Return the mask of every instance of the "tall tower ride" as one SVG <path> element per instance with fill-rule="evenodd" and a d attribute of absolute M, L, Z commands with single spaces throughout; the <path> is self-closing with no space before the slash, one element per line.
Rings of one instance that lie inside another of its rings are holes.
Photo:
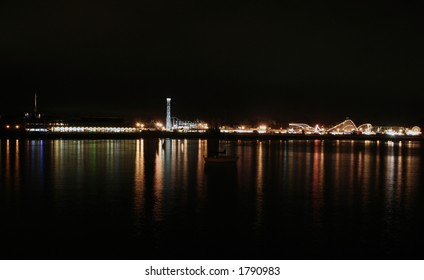
<path fill-rule="evenodd" d="M 34 112 L 36 115 L 37 111 L 37 95 L 35 92 L 34 97 Z"/>
<path fill-rule="evenodd" d="M 172 126 L 171 121 L 171 98 L 167 98 L 166 101 L 167 99 L 167 103 L 166 120 L 166 130 L 169 131 L 170 131 Z"/>

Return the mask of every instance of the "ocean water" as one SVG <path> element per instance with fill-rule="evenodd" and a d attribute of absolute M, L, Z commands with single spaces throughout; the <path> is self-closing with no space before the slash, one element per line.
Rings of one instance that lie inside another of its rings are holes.
<path fill-rule="evenodd" d="M 230 141 L 182 139 L 96 140 L 16 140 L 0 139 L 0 236 L 2 243 L 0 258 L 5 259 L 422 259 L 424 247 L 424 217 L 423 146 L 422 142 L 398 141 L 287 140 L 277 141 Z M 205 165 L 204 156 L 222 150 L 239 157 L 236 164 Z"/>

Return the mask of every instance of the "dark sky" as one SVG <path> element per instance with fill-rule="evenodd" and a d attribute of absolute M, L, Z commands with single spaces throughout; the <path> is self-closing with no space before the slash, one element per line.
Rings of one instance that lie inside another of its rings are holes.
<path fill-rule="evenodd" d="M 145 119 L 164 118 L 166 97 L 173 97 L 173 113 L 182 119 L 231 120 L 237 121 L 271 119 L 284 123 L 291 121 L 336 123 L 348 116 L 358 122 L 371 122 L 376 124 L 395 123 L 405 124 L 421 122 L 424 117 L 422 106 L 424 99 L 424 31 L 423 8 L 403 1 L 333 1 L 231 1 L 187 0 L 119 1 L 58 0 L 25 2 L 0 3 L 0 114 L 31 110 L 34 91 L 38 93 L 40 109 L 48 114 L 140 117 Z"/>

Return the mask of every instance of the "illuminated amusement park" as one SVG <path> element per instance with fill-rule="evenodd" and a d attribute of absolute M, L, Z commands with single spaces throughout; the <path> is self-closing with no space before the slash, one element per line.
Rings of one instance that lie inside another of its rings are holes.
<path fill-rule="evenodd" d="M 418 126 L 407 127 L 399 126 L 382 126 L 366 123 L 357 125 L 354 121 L 348 118 L 335 125 L 317 124 L 309 125 L 311 124 L 293 122 L 284 127 L 275 127 L 266 123 L 259 123 L 255 125 L 239 124 L 231 125 L 225 124 L 211 125 L 204 121 L 198 120 L 183 120 L 171 114 L 171 98 L 166 98 L 166 111 L 165 122 L 162 120 L 154 120 L 147 122 L 137 121 L 139 120 L 129 122 L 122 119 L 110 118 L 86 118 L 66 119 L 46 117 L 37 110 L 37 97 L 35 94 L 33 112 L 25 113 L 23 118 L 11 119 L 4 118 L 0 119 L 1 127 L 0 132 L 7 135 L 14 134 L 35 135 L 52 134 L 50 135 L 77 134 L 136 134 L 161 133 L 167 136 L 177 135 L 180 133 L 186 135 L 198 135 L 214 132 L 215 134 L 240 136 L 247 135 L 254 136 L 262 135 L 287 137 L 299 135 L 310 136 L 346 136 L 360 135 L 364 137 L 368 136 L 401 137 L 413 137 L 422 138 L 421 128 Z"/>

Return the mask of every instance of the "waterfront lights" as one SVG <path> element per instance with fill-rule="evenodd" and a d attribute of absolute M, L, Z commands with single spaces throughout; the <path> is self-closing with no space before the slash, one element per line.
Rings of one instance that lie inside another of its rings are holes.
<path fill-rule="evenodd" d="M 136 128 L 132 127 L 91 127 L 85 126 L 87 127 L 69 126 L 71 127 L 65 126 L 52 126 L 51 129 L 52 132 L 71 133 L 130 133 L 135 132 L 138 130 Z M 37 130 L 31 129 L 27 131 L 47 131 L 47 129 L 43 130 Z"/>
<path fill-rule="evenodd" d="M 412 136 L 418 136 L 422 134 L 421 129 L 420 127 L 416 126 L 413 127 L 413 128 L 406 131 L 406 134 Z"/>
<path fill-rule="evenodd" d="M 140 129 L 144 128 L 145 125 L 143 123 L 137 122 L 136 125 L 136 127 Z"/>
<path fill-rule="evenodd" d="M 398 131 L 391 129 L 387 130 L 386 129 L 385 134 L 386 134 L 390 136 L 395 136 L 404 135 L 403 131 L 400 128 Z"/>
<path fill-rule="evenodd" d="M 261 133 L 266 133 L 267 129 L 267 126 L 262 124 L 262 125 L 259 126 L 257 132 L 263 134 Z"/>
<path fill-rule="evenodd" d="M 160 122 L 156 122 L 155 124 L 156 128 L 162 130 L 164 128 L 162 123 Z"/>
<path fill-rule="evenodd" d="M 208 129 L 209 127 L 207 123 L 201 122 L 199 124 L 198 122 L 197 129 Z"/>

